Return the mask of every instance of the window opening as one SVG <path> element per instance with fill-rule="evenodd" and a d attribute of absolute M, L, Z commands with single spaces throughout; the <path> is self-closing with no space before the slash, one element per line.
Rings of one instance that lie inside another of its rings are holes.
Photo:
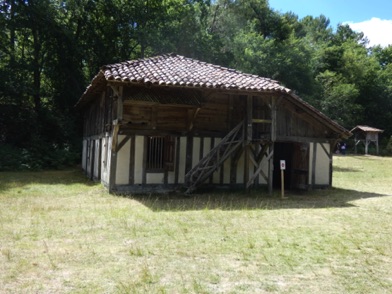
<path fill-rule="evenodd" d="M 162 170 L 174 171 L 174 165 L 175 143 L 175 138 L 170 136 L 148 136 L 147 139 L 147 150 L 146 167 L 147 171 L 164 171 Z"/>

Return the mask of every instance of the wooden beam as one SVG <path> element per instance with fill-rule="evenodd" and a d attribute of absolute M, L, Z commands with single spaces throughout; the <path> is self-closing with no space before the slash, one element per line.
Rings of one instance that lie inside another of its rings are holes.
<path fill-rule="evenodd" d="M 116 174 L 117 168 L 117 154 L 116 150 L 117 150 L 118 137 L 119 125 L 117 124 L 113 126 L 112 137 L 111 156 L 110 166 L 108 187 L 109 193 L 112 193 L 114 189 L 115 185 Z"/>
<path fill-rule="evenodd" d="M 276 141 L 286 142 L 290 142 L 309 143 L 315 142 L 320 143 L 329 143 L 331 139 L 332 138 L 316 138 L 310 137 L 292 136 L 276 136 Z"/>
<path fill-rule="evenodd" d="M 249 145 L 246 145 L 244 148 L 244 156 L 245 154 L 244 163 L 244 179 L 243 179 L 245 186 L 246 190 L 248 188 L 246 184 L 249 180 L 249 157 L 250 159 Z"/>
<path fill-rule="evenodd" d="M 314 142 L 313 145 L 313 149 L 312 166 L 312 174 L 311 183 L 311 187 L 312 189 L 315 185 L 316 175 L 316 169 L 317 151 L 317 147 L 318 143 Z"/>
<path fill-rule="evenodd" d="M 247 97 L 247 111 L 246 115 L 247 119 L 247 126 L 246 139 L 248 143 L 252 141 L 253 135 L 252 123 L 253 115 L 253 96 L 249 95 Z"/>
<path fill-rule="evenodd" d="M 118 143 L 118 144 L 116 148 L 116 152 L 119 152 L 122 148 L 127 142 L 130 138 L 130 136 L 125 136 L 127 137 L 123 138 L 124 139 L 120 141 L 122 142 Z"/>
<path fill-rule="evenodd" d="M 271 126 L 271 141 L 274 142 L 276 141 L 277 135 L 277 108 L 276 97 L 272 97 L 271 100 L 271 121 L 272 119 Z"/>
<path fill-rule="evenodd" d="M 181 140 L 181 137 L 177 136 L 179 137 L 176 137 L 175 161 L 175 171 L 174 180 L 175 184 L 178 184 L 179 176 L 180 157 Z"/>
<path fill-rule="evenodd" d="M 268 147 L 270 148 L 270 152 L 267 158 L 268 160 L 268 187 L 269 195 L 271 196 L 273 193 L 273 179 L 274 161 L 274 144 L 272 141 L 272 144 Z"/>
<path fill-rule="evenodd" d="M 142 185 L 145 185 L 146 183 L 146 177 L 147 163 L 148 139 L 145 135 L 143 138 L 143 155 L 142 172 Z"/>
<path fill-rule="evenodd" d="M 264 123 L 268 124 L 272 123 L 272 120 L 262 119 L 252 119 L 252 123 Z"/>
<path fill-rule="evenodd" d="M 231 156 L 230 171 L 230 184 L 236 184 L 237 172 L 237 168 L 239 160 L 240 159 L 243 152 L 243 148 L 239 148 L 237 152 L 236 152 Z"/>
<path fill-rule="evenodd" d="M 116 86 L 112 85 L 110 86 L 114 93 L 117 98 L 117 104 L 116 115 L 115 119 L 119 122 L 121 122 L 123 118 L 123 86 L 121 85 Z"/>
<path fill-rule="evenodd" d="M 327 150 L 323 143 L 320 143 L 321 146 L 324 151 L 329 158 L 331 156 L 331 152 Z"/>

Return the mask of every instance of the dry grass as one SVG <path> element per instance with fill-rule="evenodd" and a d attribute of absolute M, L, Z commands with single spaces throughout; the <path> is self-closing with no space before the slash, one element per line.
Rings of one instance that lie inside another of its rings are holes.
<path fill-rule="evenodd" d="M 89 182 L 76 170 L 31 173 L 0 173 L 0 292 L 5 293 L 308 293 L 392 293 L 392 246 L 390 241 L 392 212 L 392 158 L 348 157 L 335 157 L 334 189 L 309 192 L 305 194 L 291 194 L 287 200 L 279 200 L 278 193 L 273 197 L 267 197 L 262 190 L 247 194 L 237 192 L 195 195 L 190 198 L 179 196 L 157 196 L 121 197 L 109 195 L 100 185 Z"/>

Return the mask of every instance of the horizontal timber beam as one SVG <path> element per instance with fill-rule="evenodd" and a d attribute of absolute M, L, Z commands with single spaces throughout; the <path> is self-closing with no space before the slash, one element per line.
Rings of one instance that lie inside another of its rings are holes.
<path fill-rule="evenodd" d="M 276 141 L 285 142 L 291 142 L 310 143 L 314 142 L 317 143 L 328 143 L 335 139 L 329 138 L 317 138 L 309 137 L 291 136 L 283 136 L 279 135 L 278 137 L 277 135 Z"/>

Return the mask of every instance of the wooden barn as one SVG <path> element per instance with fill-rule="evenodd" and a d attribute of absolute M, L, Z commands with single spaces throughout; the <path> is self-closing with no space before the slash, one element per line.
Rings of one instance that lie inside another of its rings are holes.
<path fill-rule="evenodd" d="M 332 156 L 335 145 L 339 140 L 347 138 L 352 134 L 299 98 L 290 90 L 273 80 L 245 73 L 174 54 L 168 54 L 155 57 L 103 66 L 75 106 L 84 114 L 84 131 L 82 167 L 90 178 L 101 182 L 112 192 L 146 192 L 182 189 L 189 194 L 201 186 L 218 186 L 251 188 L 261 185 L 267 186 L 270 192 L 281 185 L 279 160 L 286 160 L 285 189 L 310 189 L 316 187 L 330 187 L 332 182 Z"/>

